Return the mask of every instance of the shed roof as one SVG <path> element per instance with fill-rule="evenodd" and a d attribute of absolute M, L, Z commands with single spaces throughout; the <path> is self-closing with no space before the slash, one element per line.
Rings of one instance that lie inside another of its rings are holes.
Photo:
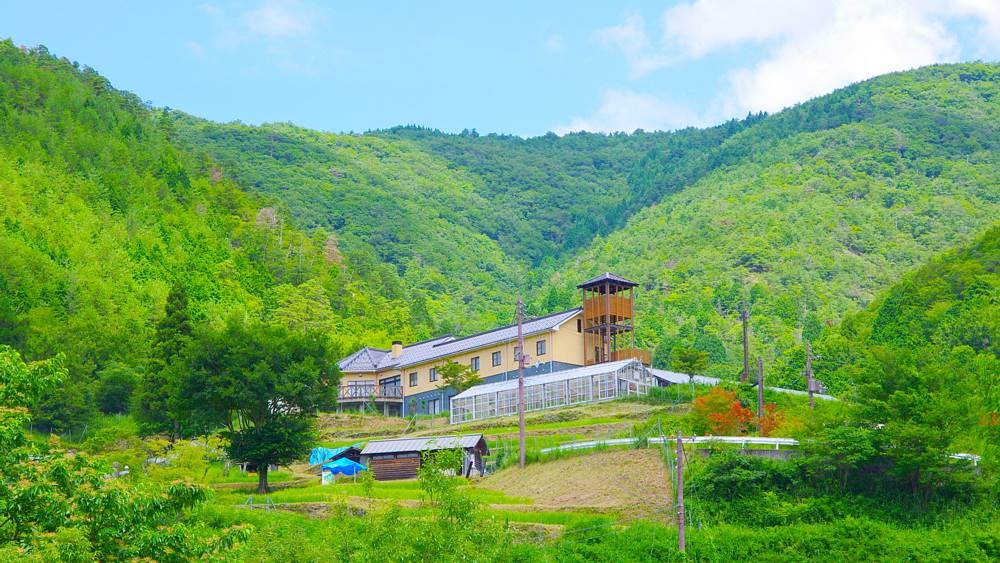
<path fill-rule="evenodd" d="M 370 441 L 360 453 L 364 455 L 390 453 L 439 450 L 457 448 L 467 449 L 476 447 L 481 441 L 485 447 L 485 441 L 482 433 L 457 436 L 440 436 L 413 438 L 403 438 L 384 440 Z"/>
<path fill-rule="evenodd" d="M 641 363 L 637 360 L 629 359 L 614 362 L 610 362 L 577 368 L 562 370 L 551 373 L 529 377 L 525 379 L 525 387 L 570 379 L 614 372 L 631 363 Z M 518 388 L 518 379 L 483 384 L 472 387 L 454 396 L 452 400 Z"/>
<path fill-rule="evenodd" d="M 717 385 L 722 381 L 717 378 L 696 375 L 692 375 L 653 368 L 649 368 L 650 374 L 657 378 L 672 384 L 686 384 L 692 381 L 697 384 L 708 385 Z"/>

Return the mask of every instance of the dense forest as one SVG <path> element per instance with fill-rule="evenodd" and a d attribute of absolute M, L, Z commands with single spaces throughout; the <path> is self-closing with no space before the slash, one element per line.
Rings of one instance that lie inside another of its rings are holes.
<path fill-rule="evenodd" d="M 278 204 L 242 190 L 208 157 L 179 149 L 171 122 L 130 93 L 118 91 L 93 70 L 50 55 L 44 48 L 20 50 L 7 41 L 0 43 L 0 205 L 0 230 L 0 342 L 20 350 L 29 361 L 65 352 L 69 376 L 58 393 L 46 398 L 34 424 L 59 430 L 83 429 L 101 404 L 113 413 L 128 410 L 128 399 L 105 402 L 105 395 L 129 395 L 150 367 L 156 324 L 163 315 L 168 292 L 174 285 L 184 286 L 194 322 L 219 326 L 232 315 L 290 327 L 325 330 L 346 350 L 368 338 L 379 341 L 398 335 L 416 339 L 410 312 L 426 315 L 419 302 L 404 300 L 381 285 L 369 290 L 367 279 L 379 279 L 377 262 L 365 278 L 346 266 L 333 233 L 300 230 L 284 220 Z"/>
<path fill-rule="evenodd" d="M 0 557 L 45 560 L 223 558 L 230 548 L 245 559 L 460 558 L 477 548 L 486 560 L 664 560 L 679 557 L 663 523 L 532 511 L 563 526 L 552 541 L 531 537 L 477 502 L 500 494 L 457 485 L 430 459 L 418 482 L 379 490 L 394 501 L 425 490 L 420 506 L 376 507 L 373 481 L 347 485 L 367 508 L 343 505 L 338 519 L 234 510 L 242 491 L 211 493 L 206 483 L 233 485 L 224 457 L 288 464 L 315 443 L 314 418 L 332 407 L 338 379 L 333 360 L 360 346 L 473 331 L 511 321 L 516 295 L 525 295 L 532 315 L 576 305 L 575 283 L 607 269 L 639 281 L 639 337 L 658 365 L 734 378 L 740 367 L 739 307 L 750 308 L 751 352 L 764 358 L 769 383 L 802 388 L 806 341 L 812 342 L 814 371 L 838 400 L 811 408 L 803 397 L 774 396 L 757 423 L 801 440 L 798 454 L 786 462 L 718 452 L 690 464 L 693 559 L 994 559 L 1000 555 L 997 476 L 1000 417 L 1000 66 L 979 63 L 936 66 L 867 80 L 773 115 L 752 115 L 711 128 L 656 133 L 551 135 L 530 139 L 465 132 L 457 136 L 411 126 L 357 135 L 328 134 L 285 124 L 215 124 L 117 90 L 95 70 L 37 48 L 19 48 L 0 41 L 0 450 Z M 668 427 L 701 435 L 719 420 L 698 415 L 713 400 L 749 433 L 754 390 L 735 384 L 704 390 L 672 388 L 640 399 L 653 417 L 626 421 L 628 437 L 643 441 Z M 542 435 L 579 432 L 569 414 L 539 419 Z M 293 483 L 289 495 L 312 499 L 307 485 Z M 261 453 L 264 433 L 283 447 Z M 130 476 L 111 461 L 143 467 Z"/>
<path fill-rule="evenodd" d="M 35 359 L 66 351 L 71 375 L 69 390 L 42 420 L 61 428 L 85 420 L 103 379 L 138 381 L 148 366 L 154 329 L 171 286 L 184 284 L 195 321 L 219 325 L 232 314 L 280 324 L 329 330 L 343 350 L 446 333 L 468 333 L 511 321 L 515 295 L 524 294 L 533 315 L 576 305 L 575 283 L 600 271 L 611 270 L 639 281 L 639 337 L 660 366 L 671 366 L 680 350 L 707 354 L 706 373 L 730 378 L 740 371 L 739 306 L 751 309 L 752 354 L 764 356 L 770 381 L 801 388 L 805 342 L 836 330 L 843 316 L 861 310 L 904 272 L 982 232 L 1000 213 L 996 66 L 981 64 L 947 65 L 878 77 L 772 115 L 755 115 L 712 128 L 624 135 L 578 134 L 527 139 L 467 132 L 455 136 L 413 126 L 357 135 L 327 134 L 287 125 L 214 124 L 178 111 L 150 108 L 133 94 L 116 90 L 95 71 L 38 49 L 23 51 L 6 41 L 0 53 L 0 172 L 4 186 L 2 238 L 6 259 L 0 268 L 0 339 Z M 851 384 L 840 369 L 819 374 L 832 392 L 843 393 Z"/>
<path fill-rule="evenodd" d="M 466 132 L 455 136 L 411 125 L 357 136 L 324 134 L 280 124 L 259 127 L 213 123 L 175 115 L 180 138 L 194 150 L 203 150 L 223 163 L 224 172 L 252 191 L 278 198 L 289 214 L 306 227 L 330 229 L 358 265 L 379 264 L 387 292 L 427 303 L 424 332 L 469 332 L 509 319 L 514 289 L 527 294 L 530 313 L 541 314 L 576 305 L 575 283 L 602 271 L 614 271 L 639 282 L 639 340 L 655 350 L 657 365 L 670 366 L 678 349 L 709 354 L 708 374 L 730 378 L 740 371 L 739 306 L 746 302 L 751 313 L 753 355 L 763 355 L 776 382 L 799 387 L 804 360 L 803 339 L 816 339 L 849 312 L 861 310 L 901 274 L 944 250 L 978 235 L 1000 214 L 997 166 L 997 68 L 986 63 L 930 67 L 868 80 L 770 116 L 754 115 L 713 128 L 661 133 L 548 135 L 531 139 Z M 836 391 L 841 380 L 833 377 L 828 384 Z"/>

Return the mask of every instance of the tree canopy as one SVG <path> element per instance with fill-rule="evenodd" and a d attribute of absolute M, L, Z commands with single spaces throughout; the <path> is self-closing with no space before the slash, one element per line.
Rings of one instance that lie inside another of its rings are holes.
<path fill-rule="evenodd" d="M 259 476 L 259 492 L 268 492 L 268 465 L 293 462 L 307 454 L 314 441 L 313 423 L 318 410 L 331 408 L 336 402 L 339 378 L 335 353 L 326 334 L 314 332 L 293 332 L 280 326 L 249 324 L 231 319 L 222 330 L 206 329 L 197 333 L 186 354 L 184 376 L 174 391 L 182 409 L 198 424 L 225 426 L 230 443 L 227 449 L 232 460 L 249 462 L 256 466 Z"/>

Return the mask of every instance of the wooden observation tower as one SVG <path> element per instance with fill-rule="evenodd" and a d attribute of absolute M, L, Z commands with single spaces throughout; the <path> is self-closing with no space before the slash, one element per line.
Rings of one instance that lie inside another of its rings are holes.
<path fill-rule="evenodd" d="M 650 358 L 648 351 L 636 349 L 634 329 L 634 288 L 639 284 L 610 273 L 605 273 L 576 286 L 582 290 L 583 306 L 582 331 L 584 335 L 584 355 L 585 365 L 590 365 L 628 359 L 638 359 L 648 366 Z"/>

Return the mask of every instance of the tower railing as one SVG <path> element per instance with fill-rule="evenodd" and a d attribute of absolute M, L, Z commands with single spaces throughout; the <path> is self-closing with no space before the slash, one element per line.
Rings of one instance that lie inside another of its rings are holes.
<path fill-rule="evenodd" d="M 612 350 L 610 353 L 607 362 L 617 361 L 629 359 L 634 359 L 638 360 L 647 366 L 650 365 L 651 357 L 649 350 L 634 348 Z M 598 362 L 591 358 L 587 358 L 585 364 L 592 365 L 605 362 Z"/>

